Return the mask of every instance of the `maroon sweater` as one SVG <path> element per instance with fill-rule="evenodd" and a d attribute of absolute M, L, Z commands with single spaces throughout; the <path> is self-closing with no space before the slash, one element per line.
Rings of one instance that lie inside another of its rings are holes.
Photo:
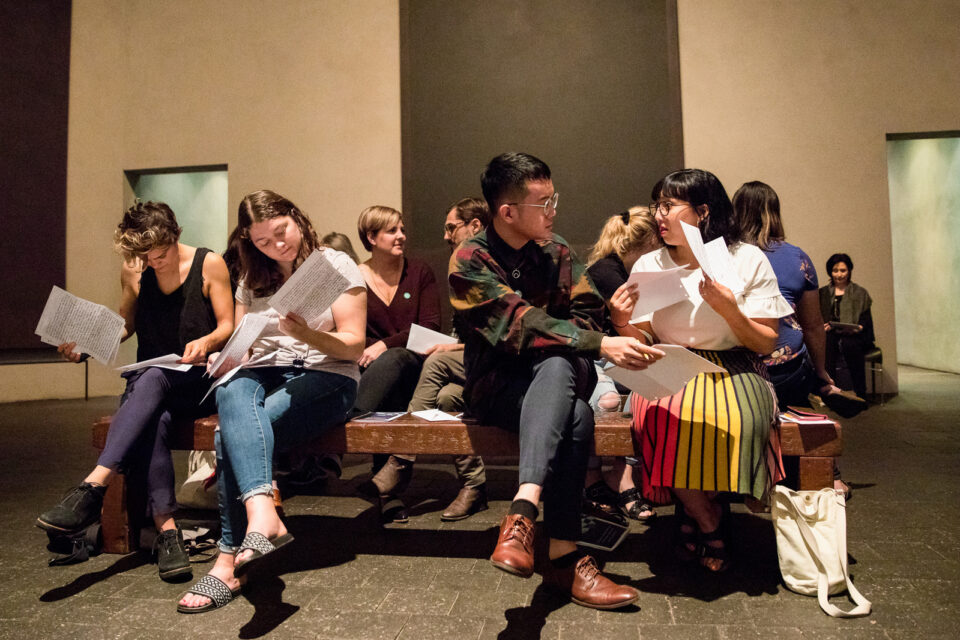
<path fill-rule="evenodd" d="M 368 285 L 366 346 L 382 340 L 387 347 L 405 347 L 409 336 L 410 326 L 414 323 L 436 331 L 440 331 L 440 304 L 437 284 L 433 273 L 425 262 L 415 259 L 405 258 L 403 269 L 396 293 L 390 305 L 385 305 L 382 299 Z"/>

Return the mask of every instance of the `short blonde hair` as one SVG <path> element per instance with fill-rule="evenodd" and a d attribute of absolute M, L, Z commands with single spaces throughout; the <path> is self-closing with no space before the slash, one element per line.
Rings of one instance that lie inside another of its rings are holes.
<path fill-rule="evenodd" d="M 377 205 L 366 208 L 362 211 L 358 220 L 358 235 L 365 249 L 369 251 L 373 249 L 368 237 L 368 233 L 375 235 L 384 229 L 389 228 L 403 220 L 401 212 L 391 207 Z"/>
<path fill-rule="evenodd" d="M 591 265 L 611 253 L 615 253 L 621 260 L 631 251 L 647 249 L 651 250 L 661 245 L 657 222 L 647 206 L 634 206 L 628 210 L 610 217 L 605 222 L 597 243 L 591 248 L 586 264 Z"/>
<path fill-rule="evenodd" d="M 114 247 L 128 263 L 143 260 L 147 253 L 156 248 L 168 246 L 178 242 L 182 230 L 179 225 L 171 208 L 166 203 L 150 201 L 146 202 L 138 202 L 126 211 L 114 234 Z"/>

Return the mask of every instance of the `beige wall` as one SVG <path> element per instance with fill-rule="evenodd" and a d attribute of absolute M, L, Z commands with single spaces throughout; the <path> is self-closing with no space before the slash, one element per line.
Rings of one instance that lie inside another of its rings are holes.
<path fill-rule="evenodd" d="M 885 133 L 956 129 L 960 118 L 960 77 L 955 68 L 960 56 L 960 4 L 954 0 L 935 2 L 852 0 L 678 0 L 680 63 L 686 164 L 715 171 L 731 194 L 744 180 L 763 180 L 775 188 L 781 197 L 788 239 L 810 253 L 823 281 L 826 257 L 839 250 L 850 254 L 856 264 L 854 279 L 868 289 L 873 297 L 876 334 L 887 363 L 896 362 L 892 262 Z M 896 369 L 887 365 L 888 387 L 895 383 Z"/>
<path fill-rule="evenodd" d="M 308 213 L 321 234 L 337 229 L 355 236 L 355 219 L 363 207 L 373 203 L 401 206 L 399 16 L 397 0 L 235 0 L 227 3 L 220 0 L 74 0 L 71 57 L 67 213 L 67 286 L 70 292 L 115 308 L 119 298 L 119 259 L 111 252 L 111 232 L 121 217 L 126 196 L 122 170 L 226 163 L 229 167 L 230 223 L 234 224 L 237 204 L 246 192 L 268 187 L 289 197 Z M 0 368 L 0 401 L 83 395 L 82 371 L 61 365 Z M 91 395 L 115 394 L 122 390 L 118 374 L 96 363 L 90 364 Z M 133 360 L 133 345 L 125 345 L 120 358 Z"/>

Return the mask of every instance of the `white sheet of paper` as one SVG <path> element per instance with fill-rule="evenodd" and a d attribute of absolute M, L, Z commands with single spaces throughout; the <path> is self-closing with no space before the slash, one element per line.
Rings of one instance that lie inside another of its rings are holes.
<path fill-rule="evenodd" d="M 440 344 L 455 344 L 458 342 L 457 338 L 429 329 L 415 323 L 411 325 L 406 348 L 416 353 L 423 353 L 432 346 Z"/>
<path fill-rule="evenodd" d="M 115 359 L 125 323 L 121 316 L 102 305 L 79 298 L 59 287 L 53 286 L 35 331 L 44 343 L 56 346 L 66 342 L 76 342 L 78 351 L 88 354 L 106 366 Z"/>
<path fill-rule="evenodd" d="M 729 288 L 736 295 L 743 292 L 745 285 L 734 269 L 731 256 L 723 238 L 718 238 L 704 245 L 699 228 L 681 221 L 681 226 L 689 246 L 702 270 L 707 276 Z"/>
<path fill-rule="evenodd" d="M 682 283 L 682 279 L 688 271 L 683 267 L 676 268 L 659 271 L 643 271 L 631 273 L 627 282 L 638 286 L 638 299 L 631 318 L 631 322 L 638 322 L 642 316 L 674 304 L 689 297 Z"/>
<path fill-rule="evenodd" d="M 745 291 L 745 284 L 736 271 L 734 267 L 731 254 L 722 236 L 706 244 L 705 248 L 711 268 L 716 275 L 717 281 L 730 289 L 735 296 Z"/>
<path fill-rule="evenodd" d="M 292 312 L 302 317 L 309 324 L 314 324 L 317 320 L 349 286 L 349 282 L 324 256 L 323 251 L 314 251 L 271 298 L 268 304 L 282 315 L 286 315 Z"/>
<path fill-rule="evenodd" d="M 241 361 L 269 321 L 268 317 L 263 314 L 245 314 L 221 352 L 211 366 L 207 375 L 216 376 L 217 372 L 223 367 L 225 362 L 232 360 L 236 362 Z"/>
<path fill-rule="evenodd" d="M 453 421 L 457 419 L 457 417 L 437 409 L 432 409 L 428 410 L 424 410 L 411 412 L 411 415 L 416 416 L 429 421 Z"/>
<path fill-rule="evenodd" d="M 690 380 L 700 373 L 722 373 L 726 370 L 695 354 L 682 346 L 658 344 L 654 347 L 661 350 L 667 355 L 641 371 L 628 370 L 615 366 L 603 370 L 611 378 L 648 399 L 654 399 L 671 395 L 679 391 Z"/>
<path fill-rule="evenodd" d="M 191 364 L 177 362 L 183 357 L 174 353 L 124 366 L 118 367 L 117 370 L 125 372 L 138 370 L 152 366 L 162 368 L 178 371 L 187 371 L 192 368 Z"/>

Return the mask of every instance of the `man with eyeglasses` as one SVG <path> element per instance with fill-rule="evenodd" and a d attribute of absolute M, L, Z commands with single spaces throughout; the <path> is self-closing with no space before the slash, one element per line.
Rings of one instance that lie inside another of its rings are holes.
<path fill-rule="evenodd" d="M 575 544 L 581 535 L 580 504 L 595 420 L 587 400 L 597 380 L 593 361 L 602 356 L 621 366 L 640 370 L 662 354 L 632 338 L 606 336 L 599 328 L 605 304 L 580 261 L 562 238 L 553 233 L 558 200 L 548 165 L 528 154 L 509 152 L 490 160 L 481 177 L 483 192 L 493 216 L 490 226 L 458 246 L 450 261 L 449 282 L 456 327 L 465 344 L 466 381 L 464 395 L 470 414 L 487 423 L 519 432 L 519 488 L 501 526 L 491 562 L 503 571 L 526 578 L 533 574 L 534 528 L 542 495 L 549 560 L 543 583 L 567 593 L 578 605 L 612 610 L 632 603 L 640 596 L 633 587 L 617 585 L 601 574 L 594 559 L 580 552 Z"/>
<path fill-rule="evenodd" d="M 426 351 L 427 358 L 424 362 L 417 385 L 408 407 L 410 412 L 437 408 L 448 413 L 455 414 L 464 411 L 463 390 L 465 375 L 463 343 L 435 345 Z M 460 521 L 488 508 L 485 471 L 482 459 L 478 456 L 463 455 L 454 458 L 454 465 L 462 487 L 457 495 L 441 514 L 441 521 Z M 487 204 L 479 198 L 464 198 L 451 206 L 447 214 L 444 225 L 444 239 L 453 251 L 460 243 L 486 228 L 490 220 L 490 213 Z"/>

